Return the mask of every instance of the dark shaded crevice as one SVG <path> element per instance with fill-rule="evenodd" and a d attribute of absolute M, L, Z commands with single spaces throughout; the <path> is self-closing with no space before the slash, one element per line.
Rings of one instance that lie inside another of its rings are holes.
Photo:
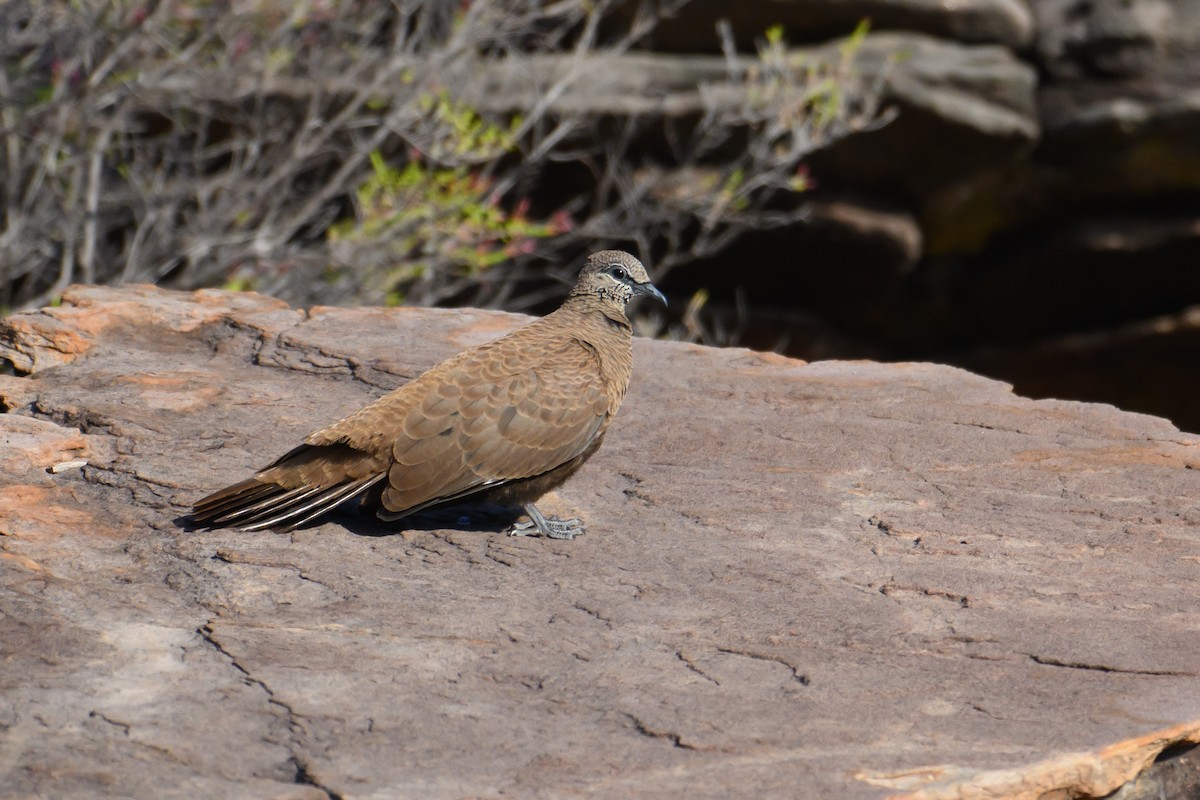
<path fill-rule="evenodd" d="M 1182 671 L 1129 669 L 1100 664 L 1090 664 L 1079 662 L 1070 662 L 1034 654 L 1024 654 L 1035 663 L 1053 667 L 1086 670 L 1109 673 L 1148 676 L 1179 677 L 1187 677 L 1194 678 L 1200 676 L 1194 673 Z"/>
<path fill-rule="evenodd" d="M 277 562 L 257 561 L 241 557 L 235 552 L 220 547 L 211 557 L 212 560 L 236 566 L 247 566 L 265 569 L 279 569 L 293 572 L 300 580 L 317 585 L 347 601 L 350 597 L 318 579 L 311 576 L 302 566 L 282 561 Z"/>
<path fill-rule="evenodd" d="M 87 715 L 91 718 L 98 719 L 107 724 L 119 729 L 124 736 L 129 737 L 131 728 L 130 724 L 113 719 L 98 711 L 93 710 Z"/>
<path fill-rule="evenodd" d="M 1178 759 L 1182 759 L 1186 756 L 1200 768 L 1200 744 L 1184 741 L 1172 744 L 1163 749 L 1156 758 L 1154 763 L 1159 764 Z"/>
<path fill-rule="evenodd" d="M 782 658 L 749 651 L 739 650 L 730 648 L 718 647 L 718 652 L 725 654 L 742 656 L 753 659 L 778 664 L 787 668 L 791 675 L 791 679 L 804 686 L 809 686 L 812 680 L 806 675 L 799 672 L 797 668 Z"/>
<path fill-rule="evenodd" d="M 572 607 L 586 614 L 603 623 L 610 630 L 613 626 L 612 620 L 606 617 L 599 612 L 586 606 L 579 602 L 575 602 Z"/>
<path fill-rule="evenodd" d="M 629 720 L 635 730 L 640 734 L 650 738 L 667 741 L 674 747 L 686 750 L 698 750 L 695 746 L 683 741 L 681 735 L 672 731 L 659 730 L 651 727 L 641 719 L 632 714 L 625 713 L 625 717 Z"/>
<path fill-rule="evenodd" d="M 617 473 L 631 485 L 621 490 L 626 497 L 639 500 L 649 505 L 653 505 L 653 501 L 638 488 L 643 483 L 643 479 L 631 473 L 624 471 L 620 471 Z"/>
<path fill-rule="evenodd" d="M 39 397 L 30 406 L 31 416 L 52 422 L 64 428 L 72 428 L 88 435 L 103 435 L 117 438 L 121 437 L 121 432 L 115 429 L 117 422 L 101 412 L 72 408 L 56 408 L 48 405 Z"/>
<path fill-rule="evenodd" d="M 707 681 L 712 683 L 717 686 L 720 686 L 720 682 L 701 669 L 688 657 L 681 651 L 676 651 L 675 655 L 690 671 L 698 675 Z"/>
<path fill-rule="evenodd" d="M 516 561 L 505 557 L 511 554 L 501 551 L 497 551 L 492 542 L 489 542 L 483 556 L 493 562 L 502 566 L 512 568 L 516 566 Z"/>
<path fill-rule="evenodd" d="M 672 506 L 664 505 L 656 500 L 649 494 L 639 488 L 644 482 L 642 478 L 627 471 L 618 471 L 619 475 L 631 484 L 622 490 L 623 495 L 628 498 L 639 501 L 649 507 L 664 509 L 676 515 L 683 520 L 704 528 L 712 528 L 711 524 L 698 515 Z M 656 464 L 656 466 L 674 466 L 665 464 Z"/>
<path fill-rule="evenodd" d="M 310 772 L 307 764 L 297 756 L 293 754 L 290 760 L 295 769 L 294 783 L 298 785 L 305 785 L 313 787 L 325 793 L 329 800 L 344 800 L 343 795 L 320 783 Z"/>
<path fill-rule="evenodd" d="M 1009 433 L 1024 436 L 1034 436 L 1035 434 L 1015 428 L 1011 428 L 992 425 L 977 422 L 961 421 L 955 421 L 951 420 L 950 425 L 962 426 L 1003 433 Z"/>
<path fill-rule="evenodd" d="M 1114 792 L 1105 796 L 1102 800 L 1189 800 L 1200 796 L 1200 748 L 1197 744 L 1184 741 L 1170 745 L 1160 752 L 1152 764 L 1133 779 Z"/>
<path fill-rule="evenodd" d="M 276 698 L 275 694 L 265 682 L 251 674 L 246 668 L 241 665 L 235 656 L 216 640 L 210 623 L 200 627 L 197 631 L 202 639 L 228 660 L 233 668 L 241 674 L 246 682 L 260 689 L 265 693 L 269 704 L 278 708 L 286 714 L 289 730 L 294 733 L 301 728 L 294 710 L 286 703 Z"/>
<path fill-rule="evenodd" d="M 1002 721 L 1006 718 L 996 715 L 983 706 L 974 703 L 970 703 L 966 706 L 975 712 L 995 720 Z"/>
<path fill-rule="evenodd" d="M 294 768 L 293 782 L 298 785 L 306 785 L 311 786 L 325 793 L 330 800 L 345 800 L 341 794 L 319 782 L 313 775 L 306 761 L 297 753 L 303 728 L 300 717 L 289 704 L 277 698 L 273 690 L 262 680 L 256 677 L 238 661 L 235 655 L 226 649 L 216 638 L 210 622 L 199 628 L 197 632 L 205 642 L 227 659 L 232 667 L 241 674 L 247 683 L 261 689 L 266 696 L 268 704 L 278 710 L 286 721 L 291 741 L 286 743 L 289 755 L 289 761 Z"/>
<path fill-rule="evenodd" d="M 970 597 L 963 595 L 959 595 L 946 591 L 924 587 L 906 586 L 890 583 L 881 585 L 878 589 L 879 593 L 885 596 L 900 595 L 909 593 L 931 598 L 947 601 L 961 608 L 970 608 Z"/>

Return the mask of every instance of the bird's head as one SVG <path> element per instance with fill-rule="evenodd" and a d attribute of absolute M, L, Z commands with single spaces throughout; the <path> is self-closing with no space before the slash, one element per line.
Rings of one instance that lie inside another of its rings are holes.
<path fill-rule="evenodd" d="M 622 308 L 638 295 L 653 297 L 666 305 L 667 301 L 660 291 L 652 284 L 644 266 L 637 258 L 626 252 L 618 250 L 598 251 L 589 256 L 571 293 L 571 296 L 592 295 L 614 302 Z"/>

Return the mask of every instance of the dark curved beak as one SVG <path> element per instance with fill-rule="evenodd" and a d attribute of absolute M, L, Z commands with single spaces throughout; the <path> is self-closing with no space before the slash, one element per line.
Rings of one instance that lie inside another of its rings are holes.
<path fill-rule="evenodd" d="M 649 282 L 643 283 L 633 283 L 632 287 L 635 293 L 656 299 L 661 302 L 664 306 L 668 305 L 666 298 L 653 284 Z"/>

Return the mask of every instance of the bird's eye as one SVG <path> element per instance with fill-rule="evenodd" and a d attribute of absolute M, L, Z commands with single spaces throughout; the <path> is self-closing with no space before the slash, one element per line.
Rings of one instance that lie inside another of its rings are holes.
<path fill-rule="evenodd" d="M 623 281 L 628 279 L 629 275 L 625 268 L 618 264 L 612 264 L 610 267 L 610 274 L 618 280 Z"/>

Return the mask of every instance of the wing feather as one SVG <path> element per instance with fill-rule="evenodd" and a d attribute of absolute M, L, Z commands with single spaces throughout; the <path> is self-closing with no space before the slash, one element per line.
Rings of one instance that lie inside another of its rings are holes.
<path fill-rule="evenodd" d="M 392 461 L 382 499 L 385 510 L 395 513 L 466 494 L 475 489 L 542 474 L 582 454 L 603 431 L 610 416 L 610 405 L 594 350 L 576 340 L 560 336 L 553 342 L 525 342 L 519 339 L 500 340 L 497 347 L 472 351 L 472 357 L 449 362 L 437 376 L 438 383 L 418 402 L 411 403 L 392 446 Z"/>

